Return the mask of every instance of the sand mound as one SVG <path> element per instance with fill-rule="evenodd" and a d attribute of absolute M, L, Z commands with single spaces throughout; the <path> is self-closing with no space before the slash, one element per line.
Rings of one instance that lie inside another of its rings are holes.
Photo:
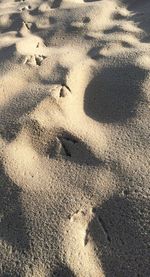
<path fill-rule="evenodd" d="M 103 276 L 112 277 L 145 277 L 150 275 L 148 243 L 149 244 L 149 148 L 149 141 L 150 37 L 150 0 L 103 0 L 99 1 L 81 0 L 28 1 L 24 0 L 0 0 L 0 154 L 0 276 L 19 277 L 59 277 L 99 277 Z"/>

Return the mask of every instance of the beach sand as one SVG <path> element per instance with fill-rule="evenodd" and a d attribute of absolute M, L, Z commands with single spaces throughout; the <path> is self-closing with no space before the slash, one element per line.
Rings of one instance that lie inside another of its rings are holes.
<path fill-rule="evenodd" d="M 40 0 L 0 0 L 0 7 L 0 202 L 0 277 L 150 277 L 150 254 L 149 249 L 150 237 L 149 194 L 150 158 L 150 118 L 150 0 L 103 0 L 99 1 L 65 0 L 44 1 Z"/>

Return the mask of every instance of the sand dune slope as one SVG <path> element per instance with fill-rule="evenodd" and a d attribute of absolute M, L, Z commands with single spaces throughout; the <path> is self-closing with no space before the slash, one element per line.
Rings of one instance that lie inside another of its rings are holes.
<path fill-rule="evenodd" d="M 0 7 L 0 277 L 102 277 L 150 277 L 149 230 L 149 169 L 150 153 L 149 149 L 150 71 L 150 0 L 101 0 L 97 1 L 83 0 L 0 0 Z"/>

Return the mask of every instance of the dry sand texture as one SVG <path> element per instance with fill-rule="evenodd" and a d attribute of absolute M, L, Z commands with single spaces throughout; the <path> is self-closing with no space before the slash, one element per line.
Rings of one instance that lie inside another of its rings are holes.
<path fill-rule="evenodd" d="M 149 228 L 149 151 L 150 41 L 150 0 L 103 0 L 99 1 L 65 0 L 44 1 L 40 0 L 0 0 L 0 7 L 0 166 L 0 277 L 101 277 L 150 277 Z"/>

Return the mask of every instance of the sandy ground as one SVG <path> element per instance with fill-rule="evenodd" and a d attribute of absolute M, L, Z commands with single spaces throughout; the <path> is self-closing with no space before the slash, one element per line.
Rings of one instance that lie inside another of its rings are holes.
<path fill-rule="evenodd" d="M 99 1 L 65 0 L 44 1 L 40 0 L 0 0 L 0 7 L 0 176 L 0 277 L 150 277 L 150 251 L 149 197 L 150 155 L 149 147 L 150 115 L 150 0 L 103 0 Z"/>

